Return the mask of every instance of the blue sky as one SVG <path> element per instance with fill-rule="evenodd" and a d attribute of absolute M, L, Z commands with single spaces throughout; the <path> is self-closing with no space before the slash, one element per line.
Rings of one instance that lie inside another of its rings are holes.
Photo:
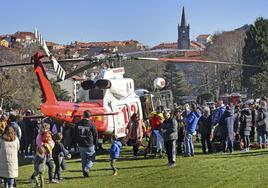
<path fill-rule="evenodd" d="M 268 1 L 262 0 L 158 0 L 48 0 L 44 1 L 36 0 L 4 0 L 1 2 L 0 15 L 1 19 L 0 34 L 9 34 L 18 31 L 32 31 L 36 27 L 41 31 L 47 41 L 52 41 L 65 44 L 75 40 L 87 42 L 88 41 L 101 41 L 122 40 L 135 39 L 145 44 L 152 46 L 162 42 L 172 42 L 177 40 L 177 24 L 180 23 L 182 7 L 185 6 L 186 16 L 187 22 L 190 24 L 191 40 L 195 40 L 195 37 L 200 34 L 213 33 L 220 31 L 235 29 L 245 24 L 253 24 L 257 17 L 268 18 Z"/>

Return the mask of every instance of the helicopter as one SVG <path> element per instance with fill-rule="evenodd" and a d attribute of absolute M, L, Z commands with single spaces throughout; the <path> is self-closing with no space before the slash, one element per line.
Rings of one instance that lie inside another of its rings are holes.
<path fill-rule="evenodd" d="M 126 128 L 132 114 L 137 112 L 142 120 L 145 110 L 143 102 L 145 102 L 139 98 L 144 96 L 135 92 L 134 81 L 130 78 L 124 78 L 124 67 L 112 68 L 103 68 L 97 78 L 83 81 L 81 84 L 82 89 L 80 95 L 80 102 L 76 102 L 58 101 L 56 97 L 50 82 L 46 74 L 43 64 L 52 63 L 54 70 L 57 74 L 59 80 L 65 80 L 85 70 L 102 64 L 104 62 L 99 59 L 93 58 L 86 59 L 62 60 L 58 62 L 56 59 L 48 49 L 45 41 L 41 35 L 35 29 L 35 36 L 43 49 L 45 55 L 41 52 L 37 52 L 31 59 L 31 62 L 34 66 L 34 70 L 38 80 L 45 101 L 42 103 L 40 108 L 45 117 L 50 117 L 65 122 L 73 124 L 77 123 L 82 117 L 84 111 L 89 110 L 91 114 L 91 120 L 95 123 L 97 130 L 100 134 L 116 134 L 119 138 L 125 136 Z M 214 61 L 208 61 L 199 59 L 173 58 L 158 58 L 136 57 L 132 57 L 136 53 L 128 53 L 130 54 L 118 55 L 124 59 L 131 58 L 135 60 L 142 60 L 168 62 L 181 63 L 202 63 L 219 64 L 241 66 L 241 65 L 235 63 Z M 59 63 L 59 62 L 75 62 L 77 61 L 91 61 L 91 63 L 68 74 L 65 71 Z M 162 88 L 166 85 L 162 79 L 156 87 Z M 50 61 L 41 61 L 46 56 L 49 57 Z M 5 65 L 1 67 L 19 66 L 18 65 Z M 20 64 L 24 66 L 29 64 Z"/>

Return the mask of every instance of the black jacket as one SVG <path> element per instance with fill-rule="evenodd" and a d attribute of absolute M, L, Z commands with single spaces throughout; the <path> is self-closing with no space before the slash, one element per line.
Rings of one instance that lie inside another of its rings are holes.
<path fill-rule="evenodd" d="M 251 111 L 247 108 L 243 108 L 245 109 L 242 109 L 240 117 L 240 134 L 242 135 L 249 136 L 250 134 L 252 124 L 252 120 Z"/>
<path fill-rule="evenodd" d="M 60 142 L 57 142 L 56 140 L 55 145 L 52 151 L 52 155 L 53 159 L 58 157 L 60 154 L 64 154 L 63 155 L 65 158 L 69 153 L 70 152 L 66 149 L 65 149 L 64 145 Z"/>
<path fill-rule="evenodd" d="M 77 144 L 81 147 L 90 147 L 94 145 L 96 146 L 97 144 L 98 138 L 98 134 L 97 130 L 95 126 L 92 121 L 85 119 L 83 119 L 76 125 L 75 130 L 75 136 Z"/>
<path fill-rule="evenodd" d="M 172 118 L 168 119 L 164 120 L 164 121 L 161 126 L 161 131 L 163 135 L 164 141 L 176 140 L 178 139 L 178 135 L 177 130 L 178 126 L 177 122 L 175 118 Z"/>
<path fill-rule="evenodd" d="M 211 134 L 213 122 L 212 121 L 212 115 L 210 115 L 207 117 L 206 117 L 203 115 L 202 115 L 199 120 L 198 123 L 198 131 L 199 131 L 201 135 L 206 135 Z"/>
<path fill-rule="evenodd" d="M 32 141 L 34 138 L 34 131 L 36 126 L 36 122 L 31 120 L 32 119 L 26 118 L 28 119 L 24 119 L 24 121 L 23 121 L 25 125 L 25 129 L 24 129 L 23 133 L 25 133 L 25 136 L 27 140 Z"/>

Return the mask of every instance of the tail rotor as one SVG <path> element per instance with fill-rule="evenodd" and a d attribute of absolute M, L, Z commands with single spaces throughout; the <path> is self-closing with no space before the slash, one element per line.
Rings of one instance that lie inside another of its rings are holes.
<path fill-rule="evenodd" d="M 52 62 L 54 71 L 55 71 L 59 79 L 63 81 L 65 78 L 66 73 L 64 69 L 62 67 L 58 62 L 56 59 L 49 50 L 46 44 L 46 42 L 43 38 L 41 34 L 36 30 L 38 29 L 35 29 L 34 34 L 35 34 L 35 38 L 36 38 L 43 49 L 46 55 L 49 57 Z"/>

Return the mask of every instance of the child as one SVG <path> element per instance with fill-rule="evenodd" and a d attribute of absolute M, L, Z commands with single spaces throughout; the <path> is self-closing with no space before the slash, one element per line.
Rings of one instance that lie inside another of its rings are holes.
<path fill-rule="evenodd" d="M 120 152 L 122 145 L 122 143 L 121 142 L 117 140 L 117 136 L 116 135 L 112 135 L 111 140 L 112 138 L 112 143 L 111 147 L 108 151 L 110 154 L 110 162 L 113 172 L 113 176 L 116 176 L 118 173 L 118 169 L 117 169 L 115 164 L 116 162 L 116 158 L 117 160 L 120 156 Z"/>
<path fill-rule="evenodd" d="M 40 146 L 42 147 L 38 147 L 36 153 L 35 157 L 33 161 L 34 165 L 34 172 L 33 176 L 35 181 L 36 187 L 44 187 L 44 179 L 43 174 L 45 170 L 46 156 L 46 150 L 45 146 Z M 40 177 L 40 185 L 39 182 L 38 177 L 39 179 Z"/>
<path fill-rule="evenodd" d="M 48 146 L 46 152 L 46 164 L 48 167 L 48 171 L 49 179 L 50 183 L 58 183 L 57 181 L 53 179 L 53 172 L 54 164 L 52 156 L 52 149 L 53 149 L 55 144 L 53 140 L 52 139 L 52 135 L 50 131 L 50 125 L 47 123 L 43 123 L 45 124 L 41 125 L 40 130 L 36 138 L 36 146 L 39 147 L 43 145 L 47 145 Z"/>
<path fill-rule="evenodd" d="M 60 173 L 60 168 L 64 162 L 64 157 L 67 157 L 65 158 L 70 159 L 71 157 L 68 150 L 64 148 L 64 146 L 61 142 L 61 141 L 63 137 L 61 133 L 56 133 L 54 136 L 55 141 L 55 145 L 52 151 L 52 155 L 55 165 L 54 179 L 61 180 Z M 65 170 L 65 165 L 63 165 L 64 167 Z"/>

